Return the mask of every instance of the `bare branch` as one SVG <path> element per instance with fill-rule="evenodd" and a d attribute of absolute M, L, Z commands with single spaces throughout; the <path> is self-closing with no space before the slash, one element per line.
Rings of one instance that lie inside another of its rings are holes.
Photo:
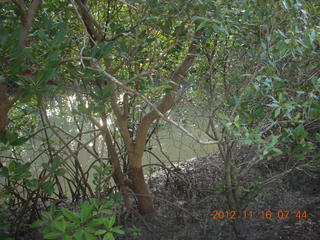
<path fill-rule="evenodd" d="M 297 166 L 287 169 L 287 170 L 273 176 L 260 183 L 263 187 L 269 184 L 282 178 L 291 172 L 297 169 L 297 170 L 301 170 L 305 168 L 309 168 L 312 166 L 308 163 L 304 163 L 306 164 L 301 164 Z"/>

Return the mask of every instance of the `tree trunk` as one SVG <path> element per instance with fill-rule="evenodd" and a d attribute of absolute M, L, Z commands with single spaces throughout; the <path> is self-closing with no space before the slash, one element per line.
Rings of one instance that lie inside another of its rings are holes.
<path fill-rule="evenodd" d="M 144 178 L 143 169 L 141 165 L 136 167 L 134 163 L 141 162 L 141 159 L 137 159 L 140 157 L 136 156 L 129 160 L 130 168 L 129 175 L 132 182 L 131 187 L 133 191 L 136 195 L 138 200 L 138 206 L 141 213 L 145 214 L 150 213 L 154 211 L 153 201 L 151 196 L 147 185 Z"/>
<path fill-rule="evenodd" d="M 121 169 L 119 157 L 113 144 L 111 135 L 109 131 L 110 130 L 106 128 L 104 132 L 105 132 L 104 137 L 107 146 L 109 157 L 110 155 L 111 160 L 114 170 L 114 179 L 117 185 L 119 185 L 120 190 L 122 195 L 124 199 L 124 202 L 128 210 L 129 209 L 131 208 L 131 204 L 127 187 L 125 183 L 125 178 L 124 174 Z M 105 126 L 106 124 L 106 119 L 104 118 Z"/>
<path fill-rule="evenodd" d="M 232 166 L 232 162 L 231 147 L 227 143 L 225 147 L 226 149 L 224 159 L 224 166 L 225 176 L 227 195 L 228 203 L 231 209 L 234 210 L 234 209 L 239 210 L 238 207 L 236 200 L 233 183 L 232 178 L 233 180 L 232 173 L 232 169 L 231 171 Z"/>

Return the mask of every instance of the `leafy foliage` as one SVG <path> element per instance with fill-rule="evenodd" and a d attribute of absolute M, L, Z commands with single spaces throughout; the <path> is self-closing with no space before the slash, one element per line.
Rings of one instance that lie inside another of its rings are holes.
<path fill-rule="evenodd" d="M 319 152 L 320 141 L 319 128 L 320 106 L 319 102 L 320 90 L 319 60 L 320 42 L 319 14 L 320 8 L 317 0 L 278 0 L 214 1 L 208 0 L 144 1 L 67 1 L 45 0 L 39 6 L 33 19 L 28 14 L 32 1 L 8 1 L 0 3 L 0 61 L 1 119 L 7 128 L 0 132 L 0 175 L 2 212 L 12 212 L 32 206 L 30 213 L 32 221 L 37 218 L 38 203 L 69 198 L 74 202 L 90 198 L 90 203 L 85 201 L 77 212 L 63 208 L 57 211 L 52 207 L 35 226 L 44 226 L 45 238 L 82 239 L 113 239 L 113 233 L 123 233 L 118 226 L 114 227 L 116 218 L 103 200 L 104 193 L 112 193 L 114 189 L 110 180 L 114 178 L 116 186 L 123 187 L 129 168 L 140 164 L 145 145 L 153 135 L 151 128 L 154 106 L 161 106 L 160 110 L 167 117 L 174 106 L 186 99 L 191 103 L 191 110 L 196 109 L 205 114 L 206 130 L 207 137 L 217 142 L 225 167 L 225 177 L 219 188 L 227 197 L 231 208 L 242 208 L 262 190 L 264 183 L 261 179 L 244 188 L 240 180 L 254 164 L 273 162 L 281 158 L 287 158 L 293 161 L 293 167 L 304 167 L 315 172 L 320 167 Z M 257 160 L 239 165 L 234 160 L 235 147 L 248 144 L 259 155 Z M 179 119 L 180 129 L 195 119 L 184 116 Z M 138 149 L 141 153 L 136 165 L 131 162 Z M 146 133 L 141 145 L 136 143 L 137 139 Z M 89 156 L 80 163 L 80 156 L 84 152 Z M 25 33 L 25 47 L 20 45 Z M 80 2 L 86 2 L 87 6 L 82 8 Z M 181 69 L 191 70 L 180 74 Z M 192 47 L 196 48 L 193 53 L 189 52 Z M 144 125 L 149 128 L 137 130 Z M 25 24 L 28 17 L 31 23 Z"/>
<path fill-rule="evenodd" d="M 72 211 L 67 208 L 62 208 L 58 210 L 52 205 L 49 212 L 45 212 L 42 214 L 43 220 L 39 220 L 33 223 L 32 227 L 36 228 L 41 227 L 44 234 L 44 239 L 74 239 L 78 240 L 85 239 L 96 239 L 111 240 L 115 239 L 114 234 L 124 234 L 122 227 L 116 225 L 116 217 L 109 208 L 115 203 L 110 199 L 103 203 L 93 198 L 90 203 L 86 201 L 81 204 L 79 208 L 79 213 L 76 211 Z"/>

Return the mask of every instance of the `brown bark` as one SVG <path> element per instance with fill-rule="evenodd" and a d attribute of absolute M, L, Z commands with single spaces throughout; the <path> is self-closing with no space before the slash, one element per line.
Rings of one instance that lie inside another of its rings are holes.
<path fill-rule="evenodd" d="M 14 1 L 17 7 L 19 8 L 21 21 L 22 27 L 22 31 L 20 35 L 19 42 L 19 46 L 20 48 L 24 48 L 26 46 L 27 36 L 28 38 L 28 33 L 30 29 L 36 12 L 39 7 L 41 0 L 33 0 L 31 4 L 30 5 L 29 9 L 26 9 L 26 5 L 25 5 L 24 1 L 18 0 L 16 0 Z"/>
<path fill-rule="evenodd" d="M 139 208 L 142 213 L 149 213 L 154 210 L 152 198 L 151 197 L 146 183 L 144 177 L 142 165 L 142 158 L 148 133 L 151 123 L 160 117 L 159 113 L 155 110 L 151 111 L 143 117 L 139 125 L 135 139 L 130 136 L 128 129 L 128 116 L 127 95 L 124 95 L 123 101 L 124 105 L 122 109 L 117 102 L 118 100 L 115 83 L 111 82 L 113 90 L 110 96 L 110 103 L 113 111 L 117 119 L 117 125 L 128 152 L 129 160 L 129 176 L 132 182 L 131 187 L 135 194 L 137 195 Z M 184 60 L 176 69 L 171 76 L 172 84 L 172 90 L 167 94 L 163 98 L 156 108 L 163 114 L 172 108 L 176 103 L 176 93 L 180 85 L 180 81 L 190 68 L 192 65 L 196 57 L 196 49 L 201 32 L 196 32 L 194 40 L 190 44 L 188 52 Z M 103 33 L 99 25 L 90 13 L 89 9 L 79 0 L 75 0 L 86 29 L 92 39 L 96 41 L 103 41 Z M 108 146 L 108 151 L 112 150 L 111 157 L 114 160 L 113 164 L 118 164 L 119 157 L 115 150 L 113 151 L 111 135 L 107 137 L 110 139 L 106 139 Z M 121 170 L 120 165 L 118 166 L 114 166 L 117 172 L 116 168 Z M 119 172 L 120 178 L 123 178 Z"/>
<path fill-rule="evenodd" d="M 193 40 L 190 45 L 189 50 L 183 62 L 178 66 L 174 72 L 171 77 L 173 83 L 171 84 L 172 90 L 166 94 L 160 103 L 158 104 L 157 109 L 163 114 L 169 110 L 176 104 L 175 99 L 176 101 L 176 93 L 180 85 L 181 80 L 183 76 L 185 76 L 188 71 L 192 65 L 196 57 L 196 53 L 198 41 L 201 35 L 201 32 L 196 32 Z M 137 132 L 136 143 L 137 152 L 141 154 L 143 153 L 145 146 L 145 142 L 147 135 L 149 129 L 152 122 L 160 117 L 158 113 L 154 110 L 152 110 L 142 118 L 141 123 L 138 128 Z"/>
<path fill-rule="evenodd" d="M 76 4 L 77 5 L 82 18 L 83 22 L 85 25 L 87 31 L 93 39 L 94 40 L 100 42 L 103 40 L 103 32 L 101 27 L 96 21 L 89 11 L 88 7 L 80 0 L 75 0 Z"/>
<path fill-rule="evenodd" d="M 119 188 L 124 199 L 125 204 L 127 208 L 131 208 L 131 203 L 130 203 L 128 190 L 125 181 L 125 176 L 121 168 L 119 157 L 114 146 L 111 135 L 107 127 L 104 131 L 104 138 L 107 146 L 108 152 L 109 155 L 111 160 L 114 171 L 114 178 L 115 182 L 119 185 Z"/>
<path fill-rule="evenodd" d="M 151 198 L 147 184 L 145 182 L 142 166 L 138 167 L 130 166 L 129 176 L 132 181 L 132 189 L 136 195 L 138 200 L 138 205 L 140 212 L 144 213 L 145 214 L 150 213 L 154 211 L 154 207 L 152 198 Z M 135 161 L 135 158 L 130 161 L 131 163 Z"/>
<path fill-rule="evenodd" d="M 236 202 L 234 194 L 232 179 L 231 164 L 231 156 L 228 149 L 226 152 L 224 159 L 224 166 L 225 176 L 227 195 L 228 203 L 231 209 L 235 209 L 238 210 L 236 204 Z"/>
<path fill-rule="evenodd" d="M 129 154 L 129 165 L 130 169 L 129 176 L 132 181 L 132 189 L 137 196 L 139 209 L 143 213 L 148 213 L 153 212 L 154 208 L 152 199 L 147 186 L 145 182 L 142 165 L 142 159 L 145 148 L 145 145 L 148 131 L 152 122 L 160 117 L 158 113 L 154 110 L 153 110 L 144 116 L 138 128 L 136 137 L 133 141 L 128 135 L 126 110 L 125 112 L 125 108 L 122 114 L 117 104 L 115 96 L 111 96 L 111 101 L 112 107 L 117 117 L 119 129 L 124 140 Z M 191 42 L 188 53 L 184 60 L 176 69 L 171 78 L 174 83 L 172 86 L 172 90 L 166 95 L 164 97 L 157 107 L 161 113 L 165 113 L 175 105 L 176 93 L 179 87 L 181 79 L 185 75 L 192 65 L 195 59 L 197 41 L 201 33 L 197 32 L 195 35 L 195 39 Z"/>
<path fill-rule="evenodd" d="M 145 181 L 143 172 L 142 163 L 142 159 L 144 148 L 142 152 L 137 151 L 135 143 L 129 134 L 128 127 L 128 118 L 127 95 L 124 95 L 124 106 L 121 110 L 116 101 L 115 91 L 113 92 L 110 97 L 111 105 L 115 114 L 117 118 L 117 124 L 121 135 L 123 139 L 128 152 L 129 158 L 129 177 L 131 181 L 129 186 L 135 194 L 138 200 L 138 207 L 141 213 L 145 214 L 150 213 L 154 211 L 153 201 L 150 195 L 148 187 Z M 143 141 L 143 146 L 145 143 L 145 139 L 135 139 L 138 141 Z M 148 131 L 148 128 L 145 130 Z"/>

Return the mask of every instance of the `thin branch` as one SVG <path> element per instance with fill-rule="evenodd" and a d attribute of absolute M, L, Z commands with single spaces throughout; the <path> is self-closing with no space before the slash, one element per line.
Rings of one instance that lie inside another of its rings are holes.
<path fill-rule="evenodd" d="M 74 0 L 71 0 L 71 2 L 74 8 L 79 19 L 83 25 L 86 33 L 93 44 L 96 44 L 94 39 L 92 37 L 85 22 L 84 21 L 79 11 L 78 12 L 78 8 L 76 6 L 76 2 L 75 4 Z"/>
<path fill-rule="evenodd" d="M 161 119 L 167 122 L 172 124 L 182 131 L 187 135 L 197 142 L 197 143 L 206 145 L 213 144 L 217 144 L 222 142 L 220 141 L 205 141 L 201 140 L 196 137 L 182 126 L 173 120 L 169 118 L 166 114 L 162 114 L 160 110 L 151 102 L 144 96 L 139 93 L 136 91 L 128 87 L 121 82 L 113 76 L 102 69 L 97 60 L 97 59 L 90 57 L 81 57 L 79 58 L 72 58 L 63 60 L 62 62 L 73 61 L 78 61 L 82 59 L 92 61 L 94 67 L 87 67 L 88 69 L 95 70 L 103 74 L 104 75 L 115 84 L 128 92 L 139 97 L 145 101 L 158 115 Z M 95 124 L 98 126 L 101 124 Z"/>
<path fill-rule="evenodd" d="M 306 164 L 301 164 L 297 166 L 291 168 L 285 171 L 275 175 L 269 178 L 262 182 L 259 183 L 263 186 L 263 187 L 269 184 L 282 178 L 291 172 L 295 170 L 302 170 L 303 168 L 307 168 L 312 166 L 308 163 L 304 163 Z"/>

